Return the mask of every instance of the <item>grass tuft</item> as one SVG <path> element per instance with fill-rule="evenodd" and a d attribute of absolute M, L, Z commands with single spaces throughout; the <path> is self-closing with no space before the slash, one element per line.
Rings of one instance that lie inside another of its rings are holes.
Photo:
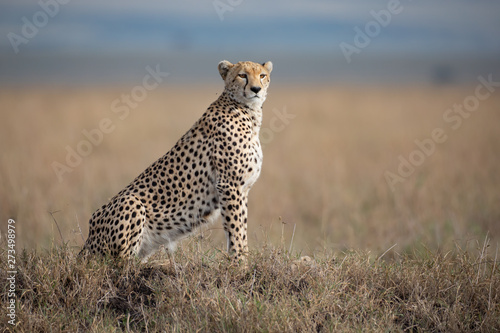
<path fill-rule="evenodd" d="M 0 317 L 0 324 L 6 332 L 146 332 L 173 331 L 268 332 L 345 332 L 368 331 L 433 332 L 491 332 L 500 330 L 500 272 L 495 260 L 486 259 L 481 247 L 476 255 L 458 249 L 446 254 L 427 253 L 399 256 L 389 261 L 380 260 L 367 253 L 349 252 L 334 257 L 328 256 L 298 260 L 289 256 L 288 252 L 267 245 L 261 251 L 250 252 L 247 269 L 234 266 L 220 250 L 204 249 L 192 241 L 166 261 L 159 253 L 146 265 L 136 261 L 120 262 L 105 258 L 76 259 L 75 251 L 65 246 L 58 246 L 46 251 L 26 250 L 17 257 L 16 296 L 16 327 L 9 325 L 5 316 Z M 7 292 L 5 288 L 0 292 L 1 308 L 6 306 Z M 6 272 L 1 270 L 0 279 L 6 280 Z"/>

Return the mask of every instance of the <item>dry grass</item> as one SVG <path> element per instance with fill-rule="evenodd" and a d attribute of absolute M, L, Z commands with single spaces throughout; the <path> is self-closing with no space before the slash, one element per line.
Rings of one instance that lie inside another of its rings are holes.
<path fill-rule="evenodd" d="M 285 249 L 268 247 L 250 254 L 248 271 L 232 266 L 221 251 L 215 250 L 208 244 L 193 239 L 173 256 L 173 262 L 162 264 L 157 261 L 143 266 L 136 262 L 118 263 L 102 258 L 79 262 L 75 259 L 75 252 L 65 247 L 57 247 L 39 252 L 35 250 L 24 251 L 17 259 L 17 326 L 11 327 L 6 316 L 0 316 L 0 326 L 7 332 L 185 332 L 360 332 L 491 332 L 500 330 L 500 276 L 498 267 L 478 252 L 475 256 L 460 250 L 444 255 L 421 253 L 416 257 L 402 256 L 390 262 L 373 258 L 368 254 L 352 252 L 317 258 L 302 264 L 289 255 Z M 1 307 L 6 308 L 6 289 L 0 292 Z M 0 271 L 0 280 L 6 279 L 5 271 Z"/>

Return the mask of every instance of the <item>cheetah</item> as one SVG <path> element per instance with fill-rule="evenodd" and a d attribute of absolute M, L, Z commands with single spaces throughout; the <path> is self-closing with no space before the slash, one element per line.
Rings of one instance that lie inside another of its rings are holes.
<path fill-rule="evenodd" d="M 269 61 L 262 64 L 247 61 L 233 64 L 226 60 L 218 63 L 218 70 L 225 84 L 225 89 L 200 118 L 179 140 L 172 149 L 150 166 L 107 203 L 94 212 L 89 221 L 89 234 L 81 253 L 101 254 L 122 258 L 137 257 L 144 262 L 163 245 L 171 252 L 175 249 L 176 242 L 202 226 L 213 222 L 221 216 L 227 242 L 227 250 L 231 258 L 236 261 L 245 260 L 248 251 L 247 238 L 247 207 L 249 191 L 260 175 L 263 156 L 259 136 L 262 119 L 262 105 L 266 98 L 273 64 Z"/>

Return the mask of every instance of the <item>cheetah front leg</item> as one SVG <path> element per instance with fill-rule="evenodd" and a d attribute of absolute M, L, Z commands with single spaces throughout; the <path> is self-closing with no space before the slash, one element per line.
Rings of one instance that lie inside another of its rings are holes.
<path fill-rule="evenodd" d="M 221 213 L 223 220 L 223 226 L 226 234 L 227 244 L 227 250 L 229 254 L 235 261 L 246 260 L 246 256 L 248 252 L 247 237 L 247 210 L 248 192 L 230 185 L 228 184 L 219 184 L 218 187 L 219 196 L 221 204 Z"/>

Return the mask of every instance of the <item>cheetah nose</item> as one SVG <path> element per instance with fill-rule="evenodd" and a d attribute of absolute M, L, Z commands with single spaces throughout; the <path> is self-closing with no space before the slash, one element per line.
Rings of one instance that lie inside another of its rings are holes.
<path fill-rule="evenodd" d="M 261 89 L 261 87 L 254 86 L 250 88 L 251 91 L 257 94 Z"/>

